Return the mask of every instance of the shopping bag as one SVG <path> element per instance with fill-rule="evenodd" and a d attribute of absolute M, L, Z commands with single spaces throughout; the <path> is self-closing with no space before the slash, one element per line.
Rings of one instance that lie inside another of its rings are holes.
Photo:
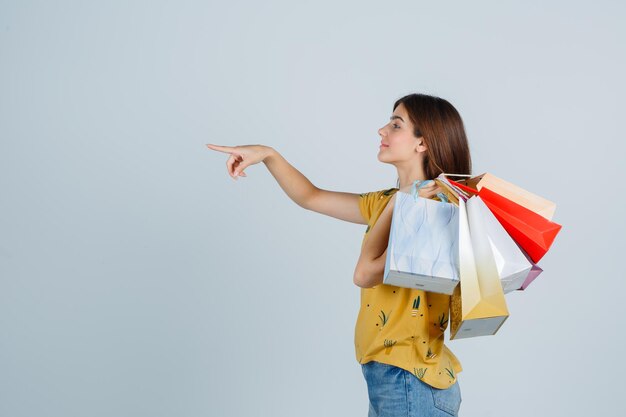
<path fill-rule="evenodd" d="M 528 256 L 511 237 L 497 219 L 489 210 L 485 204 L 481 203 L 475 207 L 482 213 L 485 230 L 494 258 L 503 290 L 505 294 L 520 288 L 525 281 L 534 265 L 529 261 Z"/>
<path fill-rule="evenodd" d="M 480 191 L 475 190 L 460 183 L 452 180 L 448 180 L 451 184 L 469 192 L 473 192 L 481 198 L 514 240 L 522 246 L 523 250 L 528 254 L 533 262 L 537 263 L 547 252 L 554 241 L 556 236 L 561 230 L 562 226 L 549 220 L 533 211 L 483 186 Z"/>
<path fill-rule="evenodd" d="M 465 202 L 463 198 L 459 198 L 459 260 L 460 284 L 455 288 L 451 297 L 450 312 L 450 340 L 495 334 L 509 316 L 508 309 L 499 276 L 495 259 L 489 241 L 485 219 L 493 215 L 479 196 L 472 196 Z"/>
<path fill-rule="evenodd" d="M 439 193 L 444 195 L 446 200 L 451 203 L 458 207 L 459 203 L 458 202 L 458 194 L 462 192 L 450 184 L 443 175 L 441 175 L 433 180 L 436 184 L 443 192 Z"/>
<path fill-rule="evenodd" d="M 419 197 L 414 186 L 411 193 L 396 191 L 383 279 L 383 284 L 416 289 L 450 295 L 459 282 L 458 256 L 459 208 L 448 202 Z M 423 181 L 420 187 L 428 183 Z"/>
<path fill-rule="evenodd" d="M 482 187 L 486 187 L 498 194 L 536 213 L 549 220 L 552 220 L 556 207 L 555 203 L 528 191 L 516 185 L 497 177 L 490 173 L 484 173 L 475 177 L 460 181 L 459 182 L 469 187 L 480 191 Z"/>
<path fill-rule="evenodd" d="M 484 219 L 486 230 L 497 267 L 500 280 L 505 294 L 520 288 L 525 281 L 533 267 L 533 265 L 527 255 L 515 241 L 510 236 L 496 218 L 492 215 L 486 215 Z M 452 200 L 453 197 L 449 194 L 463 194 L 469 198 L 469 193 L 465 193 L 461 190 L 450 183 L 443 173 L 434 180 Z M 482 209 L 484 204 L 479 207 Z M 458 203 L 458 197 L 455 201 Z"/>

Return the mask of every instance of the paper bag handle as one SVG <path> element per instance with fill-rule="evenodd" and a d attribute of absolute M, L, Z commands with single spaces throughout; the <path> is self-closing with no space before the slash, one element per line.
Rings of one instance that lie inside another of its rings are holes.
<path fill-rule="evenodd" d="M 473 195 L 478 194 L 478 190 L 472 188 L 457 182 L 448 178 L 446 179 L 453 185 Z M 443 173 L 440 175 L 449 176 L 455 176 L 472 177 L 472 175 L 464 174 L 457 174 Z"/>
<path fill-rule="evenodd" d="M 478 194 L 478 190 L 472 188 L 465 185 L 459 183 L 455 181 L 448 179 L 449 182 L 454 185 L 465 191 L 466 191 L 472 194 Z"/>
<path fill-rule="evenodd" d="M 419 197 L 418 189 L 419 190 L 420 189 L 427 184 L 431 182 L 435 182 L 432 180 L 415 180 L 412 185 L 411 192 L 411 196 L 412 194 L 416 202 Z M 448 202 L 448 197 L 442 192 L 438 193 L 437 194 L 437 195 L 442 201 L 447 203 Z M 419 183 L 419 186 L 416 185 Z"/>

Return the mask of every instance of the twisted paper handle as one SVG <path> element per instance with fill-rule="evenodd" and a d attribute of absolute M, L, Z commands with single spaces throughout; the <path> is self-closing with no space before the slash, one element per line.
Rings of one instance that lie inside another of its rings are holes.
<path fill-rule="evenodd" d="M 418 190 L 422 188 L 422 187 L 431 182 L 435 182 L 432 180 L 415 180 L 412 185 L 411 191 L 411 195 L 414 197 L 414 201 L 418 201 L 419 195 Z M 442 192 L 436 194 L 443 202 L 449 202 L 447 195 Z M 416 185 L 419 183 L 419 186 Z"/>

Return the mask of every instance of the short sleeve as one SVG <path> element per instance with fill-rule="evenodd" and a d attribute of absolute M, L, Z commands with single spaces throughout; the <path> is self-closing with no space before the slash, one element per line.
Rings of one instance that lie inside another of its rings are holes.
<path fill-rule="evenodd" d="M 379 198 L 381 191 L 374 191 L 360 194 L 359 201 L 359 207 L 362 215 L 367 222 L 369 222 L 373 210 L 374 204 Z"/>

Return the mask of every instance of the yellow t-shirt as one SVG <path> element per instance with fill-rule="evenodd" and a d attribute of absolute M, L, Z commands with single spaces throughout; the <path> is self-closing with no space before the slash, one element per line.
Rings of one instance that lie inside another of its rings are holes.
<path fill-rule="evenodd" d="M 380 284 L 370 288 L 361 288 L 361 304 L 355 328 L 355 349 L 358 362 L 364 364 L 373 360 L 405 369 L 412 373 L 426 383 L 437 388 L 449 388 L 456 380 L 456 374 L 463 369 L 458 359 L 444 344 L 444 334 L 449 322 L 450 296 L 416 289 Z M 361 212 L 368 223 L 362 243 L 364 243 L 369 231 L 373 226 L 387 204 L 398 189 L 392 188 L 383 190 L 360 194 L 359 205 Z M 435 200 L 441 201 L 437 196 Z"/>

